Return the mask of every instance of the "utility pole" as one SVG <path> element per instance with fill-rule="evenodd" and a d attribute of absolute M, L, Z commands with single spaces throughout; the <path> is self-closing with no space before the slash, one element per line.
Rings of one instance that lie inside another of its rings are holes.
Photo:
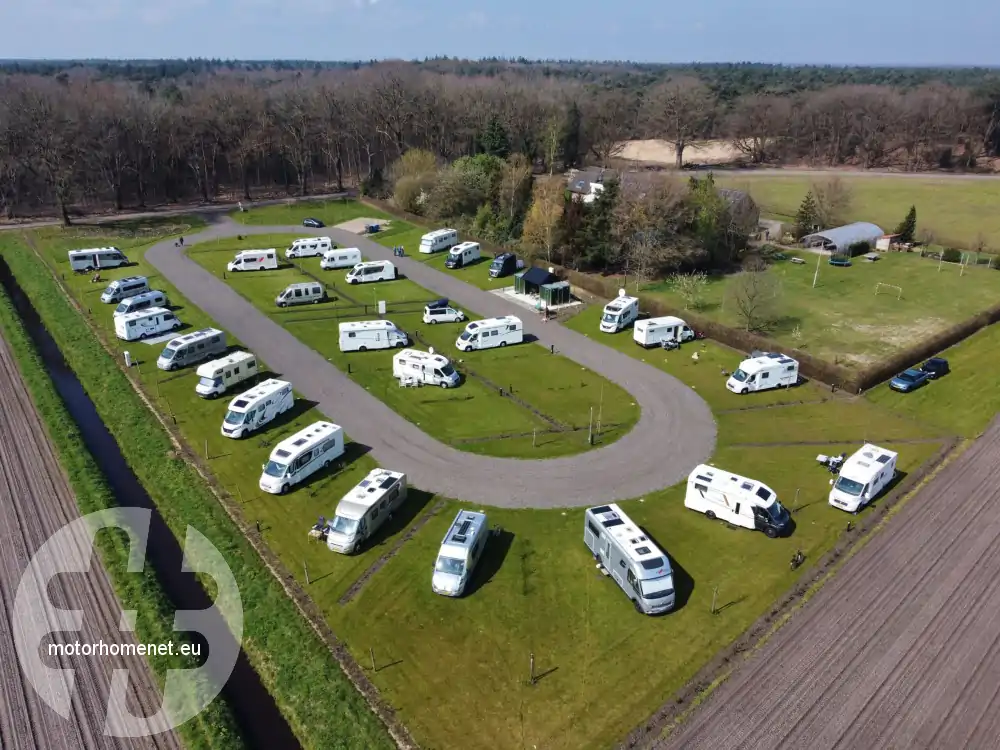
<path fill-rule="evenodd" d="M 588 444 L 593 446 L 593 407 L 590 407 L 590 421 L 588 435 Z"/>
<path fill-rule="evenodd" d="M 817 262 L 813 280 L 812 284 L 812 288 L 816 287 L 818 279 L 818 275 L 822 258 L 821 254 L 817 253 Z"/>

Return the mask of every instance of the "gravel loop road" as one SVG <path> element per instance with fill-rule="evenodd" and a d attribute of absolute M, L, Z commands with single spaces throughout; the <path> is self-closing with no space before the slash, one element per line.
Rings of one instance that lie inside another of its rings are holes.
<path fill-rule="evenodd" d="M 146 252 L 145 258 L 190 300 L 290 381 L 305 398 L 318 402 L 320 410 L 359 443 L 369 446 L 381 464 L 406 473 L 413 484 L 438 494 L 493 506 L 534 508 L 577 507 L 640 496 L 682 481 L 694 466 L 708 458 L 715 447 L 716 427 L 710 408 L 697 394 L 672 376 L 555 323 L 544 323 L 530 311 L 412 259 L 393 257 L 391 249 L 349 232 L 330 227 L 321 231 L 342 246 L 357 246 L 368 258 L 392 260 L 404 275 L 429 290 L 483 316 L 514 314 L 523 319 L 525 334 L 534 334 L 538 341 L 625 388 L 642 408 L 639 422 L 627 435 L 610 445 L 578 456 L 538 460 L 492 458 L 463 452 L 440 443 L 397 414 L 252 305 L 223 282 L 190 259 L 172 240 L 157 244 Z M 287 226 L 253 227 L 237 224 L 227 217 L 216 217 L 209 229 L 185 239 L 185 245 L 244 234 L 305 234 L 301 227 Z M 337 282 L 343 284 L 343 272 L 334 272 Z"/>
<path fill-rule="evenodd" d="M 73 680 L 68 679 L 69 671 L 58 673 L 69 685 L 72 697 L 72 719 L 64 719 L 42 702 L 23 674 L 14 648 L 14 632 L 37 629 L 41 623 L 19 623 L 12 619 L 11 612 L 18 585 L 32 555 L 52 534 L 78 516 L 77 506 L 4 340 L 0 338 L 0 455 L 0 645 L 0 748 L 7 750 L 61 750 L 139 748 L 154 750 L 180 750 L 181 745 L 173 732 L 149 738 L 119 739 L 103 736 L 112 670 L 129 670 L 129 708 L 134 715 L 152 715 L 161 701 L 152 673 L 142 657 L 96 658 L 43 656 L 49 666 L 73 670 Z M 93 560 L 88 574 L 59 575 L 48 584 L 48 592 L 54 606 L 84 611 L 81 633 L 67 634 L 66 641 L 128 643 L 133 638 L 117 629 L 122 609 L 98 560 Z"/>
<path fill-rule="evenodd" d="M 992 750 L 1000 746 L 1000 693 L 996 684 L 1000 668 L 1000 518 L 995 511 L 1000 499 L 1000 423 L 997 419 L 985 435 L 919 491 L 797 614 L 705 701 L 673 735 L 653 746 L 662 750 L 728 750 L 898 748 L 910 750 L 956 748 Z"/>

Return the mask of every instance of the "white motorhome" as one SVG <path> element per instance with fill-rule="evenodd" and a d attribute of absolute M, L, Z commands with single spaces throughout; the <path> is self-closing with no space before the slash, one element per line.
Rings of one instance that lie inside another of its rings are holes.
<path fill-rule="evenodd" d="M 266 425 L 279 415 L 293 408 L 294 396 L 290 382 L 274 379 L 268 379 L 239 395 L 230 402 L 221 429 L 222 435 L 236 439 L 242 438 Z"/>
<path fill-rule="evenodd" d="M 129 264 L 129 260 L 117 247 L 105 247 L 68 251 L 68 257 L 72 271 L 93 271 L 101 269 L 121 267 Z"/>
<path fill-rule="evenodd" d="M 167 297 L 162 291 L 152 290 L 123 299 L 115 309 L 113 315 L 117 316 L 146 309 L 152 307 L 165 307 L 168 302 Z"/>
<path fill-rule="evenodd" d="M 829 502 L 832 506 L 855 514 L 871 502 L 892 483 L 896 475 L 898 453 L 870 444 L 865 444 L 862 448 L 844 461 L 840 469 L 838 478 L 829 480 L 832 487 L 829 494 Z"/>
<path fill-rule="evenodd" d="M 445 388 L 454 387 L 458 385 L 460 381 L 459 375 L 448 359 L 440 355 L 412 349 L 404 349 L 393 356 L 393 376 L 405 384 L 418 383 L 439 386 Z"/>
<path fill-rule="evenodd" d="M 651 615 L 665 612 L 673 608 L 675 601 L 674 582 L 669 558 L 615 503 L 587 509 L 585 513 L 584 540 L 603 572 L 611 576 L 631 600 L 637 611 Z"/>
<path fill-rule="evenodd" d="M 328 522 L 326 529 L 326 544 L 331 551 L 348 554 L 358 551 L 364 542 L 371 537 L 377 530 L 407 498 L 407 480 L 405 474 L 384 469 L 374 469 L 355 487 L 342 497 L 338 505 L 333 519 Z"/>
<path fill-rule="evenodd" d="M 469 323 L 462 334 L 458 338 L 455 345 L 459 350 L 468 351 L 498 347 L 503 347 L 509 344 L 515 344 L 523 342 L 523 330 L 522 321 L 514 316 L 504 316 L 500 317 L 489 318 Z"/>
<path fill-rule="evenodd" d="M 384 320 L 345 322 L 339 324 L 339 347 L 342 352 L 398 348 L 407 346 L 409 342 L 407 334 L 395 326 L 392 321 Z"/>
<path fill-rule="evenodd" d="M 213 328 L 205 328 L 174 338 L 169 341 L 157 360 L 157 368 L 169 371 L 207 360 L 213 355 L 222 353 L 227 349 L 226 335 L 223 331 Z"/>
<path fill-rule="evenodd" d="M 277 250 L 272 248 L 264 250 L 249 250 L 238 252 L 233 259 L 227 266 L 228 272 L 267 270 L 274 270 L 278 268 L 277 254 Z"/>
<path fill-rule="evenodd" d="M 322 285 L 317 282 L 292 283 L 284 289 L 275 299 L 275 304 L 281 308 L 291 305 L 310 304 L 316 304 L 326 299 L 326 292 Z"/>
<path fill-rule="evenodd" d="M 345 280 L 350 284 L 355 284 L 380 281 L 393 280 L 397 278 L 397 271 L 393 263 L 389 261 L 370 261 L 356 264 L 346 275 Z"/>
<path fill-rule="evenodd" d="M 422 236 L 419 247 L 419 252 L 423 254 L 430 254 L 441 251 L 449 250 L 459 242 L 457 229 L 445 228 L 432 231 Z"/>
<path fill-rule="evenodd" d="M 758 356 L 749 358 L 741 362 L 738 369 L 731 375 L 726 384 L 727 389 L 739 395 L 779 387 L 789 387 L 799 384 L 798 361 L 779 353 L 765 353 Z"/>
<path fill-rule="evenodd" d="M 360 249 L 356 248 L 339 248 L 329 250 L 323 254 L 320 264 L 321 269 L 326 270 L 330 270 L 342 268 L 352 268 L 363 261 Z"/>
<path fill-rule="evenodd" d="M 328 422 L 318 421 L 278 443 L 273 450 L 267 463 L 262 466 L 262 472 L 259 482 L 259 489 L 272 494 L 286 494 L 293 485 L 303 481 L 321 468 L 326 468 L 344 453 L 344 435 L 342 427 Z"/>
<path fill-rule="evenodd" d="M 438 594 L 455 597 L 462 596 L 481 557 L 488 539 L 487 517 L 484 513 L 462 510 L 457 515 L 453 523 L 444 537 L 434 567 L 432 577 L 432 591 Z"/>
<path fill-rule="evenodd" d="M 669 341 L 682 343 L 695 339 L 695 333 L 681 318 L 670 316 L 635 321 L 633 337 L 636 343 L 646 348 L 660 346 Z"/>
<path fill-rule="evenodd" d="M 294 240 L 290 246 L 285 250 L 285 258 L 290 259 L 303 257 L 320 256 L 335 247 L 330 237 L 314 237 L 312 238 L 302 238 Z"/>
<path fill-rule="evenodd" d="M 475 242 L 463 242 L 456 245 L 450 249 L 445 264 L 446 268 L 452 269 L 461 268 L 469 265 L 480 259 L 481 255 L 480 244 Z"/>
<path fill-rule="evenodd" d="M 433 325 L 442 322 L 460 322 L 465 320 L 465 314 L 461 311 L 451 306 L 448 299 L 440 299 L 426 305 L 424 311 L 422 319 L 424 323 Z"/>
<path fill-rule="evenodd" d="M 181 321 L 169 310 L 159 307 L 153 307 L 143 310 L 114 316 L 115 330 L 117 337 L 126 341 L 140 340 L 153 336 L 175 330 L 181 326 Z"/>
<path fill-rule="evenodd" d="M 258 374 L 258 365 L 256 357 L 252 352 L 240 351 L 199 366 L 196 371 L 199 380 L 195 388 L 197 394 L 204 398 L 213 398 L 224 393 L 231 387 L 254 377 Z"/>
<path fill-rule="evenodd" d="M 620 290 L 618 297 L 607 304 L 604 308 L 600 324 L 600 332 L 614 333 L 625 329 L 637 320 L 639 315 L 639 300 L 634 297 L 627 296 L 624 290 Z"/>
<path fill-rule="evenodd" d="M 786 534 L 790 525 L 790 515 L 778 500 L 775 492 L 769 487 L 760 482 L 706 465 L 698 465 L 689 476 L 684 507 L 706 515 L 709 519 L 717 518 L 735 526 L 763 531 L 770 539 Z"/>
<path fill-rule="evenodd" d="M 114 303 L 118 303 L 127 298 L 146 292 L 150 291 L 147 278 L 143 276 L 134 276 L 118 279 L 110 282 L 100 297 L 101 302 L 107 304 Z"/>

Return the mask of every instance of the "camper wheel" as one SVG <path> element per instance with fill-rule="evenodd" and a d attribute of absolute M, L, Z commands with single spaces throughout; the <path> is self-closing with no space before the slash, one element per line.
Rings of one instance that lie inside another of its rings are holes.
<path fill-rule="evenodd" d="M 773 539 L 778 536 L 777 530 L 772 527 L 765 527 L 764 531 L 767 537 Z"/>
<path fill-rule="evenodd" d="M 709 510 L 708 509 L 705 513 L 706 517 L 710 520 L 715 520 L 716 516 L 716 515 L 713 511 Z"/>
<path fill-rule="evenodd" d="M 322 466 L 323 470 L 327 470 L 330 466 L 332 461 L 328 460 L 324 462 Z"/>
<path fill-rule="evenodd" d="M 396 348 L 403 348 L 405 344 L 403 343 L 405 342 L 396 342 L 395 347 Z"/>
<path fill-rule="evenodd" d="M 367 351 L 367 347 L 362 345 L 362 346 L 359 347 L 359 351 L 363 352 Z"/>
<path fill-rule="evenodd" d="M 638 601 L 639 600 L 633 599 L 632 602 L 635 609 L 638 613 L 643 614 L 643 611 L 641 606 Z"/>
<path fill-rule="evenodd" d="M 280 489 L 279 494 L 284 495 L 289 491 L 289 485 L 287 484 L 283 484 Z"/>
<path fill-rule="evenodd" d="M 438 324 L 437 323 L 438 321 L 432 317 L 430 321 L 428 322 L 432 325 Z"/>
<path fill-rule="evenodd" d="M 277 305 L 280 308 L 284 308 L 286 305 L 286 303 L 282 302 L 278 302 Z"/>
<path fill-rule="evenodd" d="M 439 384 L 442 388 L 446 389 L 449 387 L 447 382 L 443 382 Z"/>
<path fill-rule="evenodd" d="M 507 343 L 506 341 L 501 341 L 499 345 L 501 347 L 505 347 Z"/>
<path fill-rule="evenodd" d="M 739 395 L 744 395 L 748 394 L 749 390 L 747 387 L 744 387 L 739 393 Z"/>

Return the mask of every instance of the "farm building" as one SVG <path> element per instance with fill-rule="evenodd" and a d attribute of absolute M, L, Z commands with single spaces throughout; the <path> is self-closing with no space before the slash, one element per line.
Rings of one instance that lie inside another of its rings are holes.
<path fill-rule="evenodd" d="M 824 230 L 805 235 L 802 239 L 804 247 L 822 249 L 832 254 L 844 253 L 854 244 L 860 242 L 868 242 L 873 246 L 879 238 L 884 236 L 883 230 L 875 224 L 864 222 L 857 222 L 843 226 Z"/>

